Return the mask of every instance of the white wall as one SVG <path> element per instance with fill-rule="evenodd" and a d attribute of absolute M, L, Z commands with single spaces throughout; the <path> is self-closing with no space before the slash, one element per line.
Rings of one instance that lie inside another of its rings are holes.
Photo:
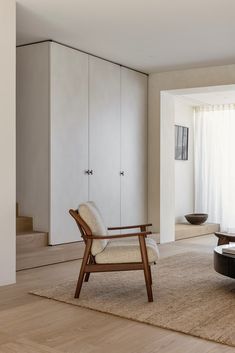
<path fill-rule="evenodd" d="M 161 162 L 160 195 L 160 199 L 161 209 L 160 218 L 161 230 L 160 239 L 161 243 L 173 241 L 175 240 L 175 218 L 171 216 L 175 214 L 175 197 L 174 188 L 175 186 L 172 180 L 174 180 L 175 169 L 174 162 L 174 116 L 174 96 L 165 92 L 161 92 L 161 114 L 160 135 L 161 141 L 160 158 Z M 151 223 L 153 223 L 151 219 Z"/>
<path fill-rule="evenodd" d="M 184 161 L 179 160 L 175 160 L 175 222 L 178 223 L 185 222 L 184 215 L 190 213 L 194 212 L 194 140 L 194 114 L 193 107 L 189 104 L 183 98 L 175 97 L 175 124 L 178 125 L 184 126 L 189 128 L 188 145 L 188 160 Z"/>
<path fill-rule="evenodd" d="M 15 38 L 16 31 L 15 24 L 15 0 L 0 0 L 0 35 L 1 51 L 0 80 L 0 159 L 1 163 L 0 184 L 0 261 L 0 285 L 9 284 L 15 282 L 15 244 L 16 240 L 15 225 L 16 210 L 15 197 L 15 45 L 16 47 Z"/>
<path fill-rule="evenodd" d="M 149 105 L 148 110 L 149 114 L 148 129 L 148 203 L 149 221 L 153 223 L 155 231 L 159 231 L 160 227 L 160 97 L 161 91 L 199 87 L 226 85 L 235 84 L 235 65 L 225 65 L 227 66 L 222 66 L 183 70 L 160 73 L 154 73 L 149 75 Z M 170 183 L 174 184 L 174 174 L 172 175 L 168 175 L 169 180 L 168 184 Z"/>
<path fill-rule="evenodd" d="M 35 45 L 29 45 L 25 47 L 18 47 L 16 51 L 16 151 L 16 199 L 19 205 L 19 211 L 21 216 L 32 216 L 33 220 L 34 230 L 48 232 L 49 230 L 49 131 L 49 62 L 49 41 Z"/>

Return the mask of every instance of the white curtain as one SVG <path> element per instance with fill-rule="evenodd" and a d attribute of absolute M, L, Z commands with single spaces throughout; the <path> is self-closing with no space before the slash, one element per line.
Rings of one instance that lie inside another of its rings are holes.
<path fill-rule="evenodd" d="M 222 231 L 231 232 L 235 232 L 235 104 L 230 105 L 220 105 L 195 108 L 195 128 L 194 132 L 195 154 L 195 212 L 209 213 L 208 222 L 220 223 Z"/>

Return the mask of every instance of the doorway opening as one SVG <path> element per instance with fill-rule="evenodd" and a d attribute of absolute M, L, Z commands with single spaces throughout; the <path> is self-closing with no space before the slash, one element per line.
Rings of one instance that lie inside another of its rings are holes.
<path fill-rule="evenodd" d="M 160 197 L 160 239 L 161 243 L 173 241 L 177 239 L 211 233 L 219 230 L 220 224 L 214 220 L 219 218 L 212 217 L 212 212 L 209 213 L 208 223 L 201 227 L 194 227 L 189 225 L 184 217 L 187 213 L 201 212 L 206 210 L 199 209 L 198 194 L 203 193 L 203 189 L 199 187 L 198 178 L 196 174 L 196 169 L 200 162 L 199 160 L 195 161 L 198 156 L 198 150 L 195 150 L 195 127 L 199 132 L 198 121 L 195 126 L 195 120 L 197 117 L 196 111 L 206 107 L 230 105 L 235 103 L 235 85 L 224 85 L 222 86 L 215 86 L 185 89 L 171 90 L 161 92 L 161 116 L 160 143 L 161 147 L 160 162 L 160 188 L 161 192 Z M 184 160 L 175 160 L 175 125 L 188 128 L 188 159 Z M 203 149 L 199 153 L 204 154 Z M 209 206 L 207 208 L 211 210 Z"/>

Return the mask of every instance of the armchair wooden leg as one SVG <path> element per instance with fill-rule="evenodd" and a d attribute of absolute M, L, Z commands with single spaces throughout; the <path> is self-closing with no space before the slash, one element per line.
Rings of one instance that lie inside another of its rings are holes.
<path fill-rule="evenodd" d="M 76 289 L 75 293 L 74 298 L 79 298 L 80 293 L 83 282 L 84 277 L 85 273 L 85 267 L 87 264 L 90 253 L 91 245 L 92 244 L 91 240 L 88 240 L 86 246 L 82 263 L 79 275 Z"/>
<path fill-rule="evenodd" d="M 151 283 L 151 273 L 150 271 L 146 246 L 145 240 L 146 239 L 141 236 L 139 236 L 139 240 L 141 253 L 142 260 L 144 267 L 144 273 L 146 285 L 147 293 L 148 297 L 148 301 L 151 302 L 153 301 L 153 297 Z"/>
<path fill-rule="evenodd" d="M 88 282 L 89 281 L 90 273 L 91 272 L 87 273 L 86 272 L 84 282 Z"/>
<path fill-rule="evenodd" d="M 151 267 L 149 264 L 149 269 L 150 283 L 152 287 L 152 276 L 151 271 Z"/>
<path fill-rule="evenodd" d="M 85 277 L 84 281 L 87 282 L 89 281 L 90 273 L 91 272 L 87 272 L 85 275 Z M 92 255 L 90 255 L 89 260 L 89 264 L 93 264 L 93 260 Z"/>

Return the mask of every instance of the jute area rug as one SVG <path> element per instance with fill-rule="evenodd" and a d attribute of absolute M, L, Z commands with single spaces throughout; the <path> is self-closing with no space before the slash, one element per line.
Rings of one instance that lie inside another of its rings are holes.
<path fill-rule="evenodd" d="M 147 303 L 143 272 L 139 271 L 91 274 L 89 282 L 83 284 L 80 299 L 73 299 L 76 281 L 69 281 L 44 289 L 38 289 L 31 292 L 36 295 L 75 305 L 157 326 L 225 344 L 235 347 L 235 280 L 217 274 L 213 268 L 213 254 L 191 252 L 161 259 L 156 266 L 152 266 L 154 303 Z"/>

